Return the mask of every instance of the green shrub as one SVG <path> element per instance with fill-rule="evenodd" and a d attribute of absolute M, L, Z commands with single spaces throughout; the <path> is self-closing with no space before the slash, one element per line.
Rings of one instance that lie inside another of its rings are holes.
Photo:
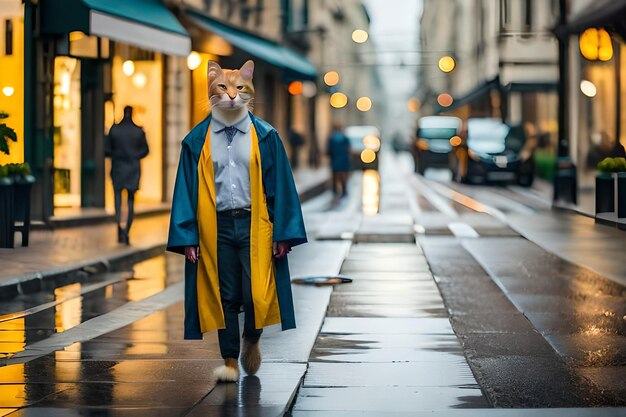
<path fill-rule="evenodd" d="M 616 158 L 605 158 L 598 164 L 597 169 L 601 172 L 609 173 L 616 172 L 626 172 L 626 159 L 622 157 Z"/>
<path fill-rule="evenodd" d="M 0 123 L 0 152 L 9 155 L 10 153 L 8 141 L 10 140 L 16 143 L 17 139 L 17 136 L 15 131 L 4 123 Z M 0 120 L 8 118 L 9 116 L 7 113 L 0 111 Z"/>
<path fill-rule="evenodd" d="M 10 163 L 12 164 L 0 165 L 0 178 L 7 177 L 26 177 L 31 175 L 31 169 L 29 163 Z"/>

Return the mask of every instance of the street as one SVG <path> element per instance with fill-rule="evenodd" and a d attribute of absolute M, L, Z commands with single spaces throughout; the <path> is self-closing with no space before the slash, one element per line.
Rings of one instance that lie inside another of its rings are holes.
<path fill-rule="evenodd" d="M 298 329 L 283 332 L 268 327 L 261 340 L 263 363 L 257 376 L 242 376 L 238 384 L 215 384 L 211 371 L 222 362 L 214 332 L 201 341 L 183 341 L 183 257 L 169 254 L 77 278 L 56 281 L 58 286 L 10 298 L 1 303 L 0 329 L 1 363 L 0 415 L 25 416 L 111 415 L 128 416 L 290 415 L 295 416 L 393 415 L 491 415 L 493 408 L 625 407 L 626 392 L 623 382 L 625 361 L 626 275 L 620 257 L 624 248 L 623 233 L 611 227 L 577 224 L 587 220 L 579 215 L 553 217 L 537 189 L 521 190 L 516 187 L 468 186 L 450 182 L 445 171 L 427 172 L 425 177 L 413 173 L 409 155 L 381 152 L 380 179 L 375 171 L 353 173 L 347 198 L 337 202 L 328 190 L 304 203 L 303 208 L 310 243 L 295 249 L 289 260 L 293 277 L 341 274 L 354 280 L 334 287 L 293 285 Z M 589 409 L 571 415 L 626 415 L 625 409 Z M 551 415 L 547 410 L 501 411 L 494 415 Z M 159 223 L 164 234 L 167 217 L 140 220 Z M 595 239 L 573 241 L 583 233 Z M 601 260 L 593 256 L 598 250 L 607 254 Z M 540 230 L 551 230 L 547 240 Z"/>

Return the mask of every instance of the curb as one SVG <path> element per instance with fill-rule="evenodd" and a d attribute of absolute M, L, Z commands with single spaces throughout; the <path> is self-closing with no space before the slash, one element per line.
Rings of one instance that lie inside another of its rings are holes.
<path fill-rule="evenodd" d="M 124 265 L 136 263 L 165 253 L 166 242 L 161 242 L 138 248 L 131 248 L 124 252 L 113 255 L 87 261 L 65 267 L 18 276 L 0 283 L 0 300 L 10 299 L 22 294 L 33 293 L 48 289 L 53 289 L 60 286 L 78 282 L 86 282 L 92 275 L 114 270 Z M 299 194 L 301 202 L 309 200 L 324 192 L 329 187 L 329 178 L 303 191 Z"/>

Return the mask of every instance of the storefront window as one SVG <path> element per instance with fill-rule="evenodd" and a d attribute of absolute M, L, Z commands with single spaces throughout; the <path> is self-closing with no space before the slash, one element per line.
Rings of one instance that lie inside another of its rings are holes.
<path fill-rule="evenodd" d="M 0 7 L 0 111 L 7 113 L 10 116 L 2 121 L 16 131 L 18 142 L 9 142 L 10 156 L 0 152 L 0 164 L 19 162 L 24 161 L 24 139 L 23 135 L 24 129 L 24 68 L 23 64 L 24 56 L 23 34 L 24 26 L 22 8 L 20 3 L 16 1 L 16 6 L 5 9 L 4 5 Z"/>
<path fill-rule="evenodd" d="M 80 61 L 74 58 L 64 57 L 56 57 L 54 65 L 54 96 L 53 100 L 54 112 L 54 166 L 55 170 L 54 177 L 54 207 L 80 207 L 81 202 L 80 192 L 81 188 L 81 78 Z"/>
<path fill-rule="evenodd" d="M 113 100 L 105 104 L 105 120 L 107 133 L 113 122 L 119 123 L 123 116 L 123 110 L 125 106 L 133 106 L 133 119 L 135 123 L 143 128 L 146 134 L 150 153 L 141 163 L 142 172 L 139 191 L 136 196 L 137 203 L 158 203 L 162 201 L 162 180 L 163 174 L 162 141 L 163 119 L 163 59 L 160 54 L 141 51 L 121 45 L 116 45 L 116 53 L 112 62 Z M 109 174 L 111 161 L 107 161 L 106 203 L 109 208 L 113 206 L 113 189 Z"/>

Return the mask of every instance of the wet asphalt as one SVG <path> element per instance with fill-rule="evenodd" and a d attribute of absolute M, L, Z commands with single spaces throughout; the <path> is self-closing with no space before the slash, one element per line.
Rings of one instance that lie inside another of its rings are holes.
<path fill-rule="evenodd" d="M 281 416 L 424 415 L 591 415 L 626 416 L 624 408 L 545 410 L 557 407 L 622 407 L 626 405 L 624 328 L 626 321 L 626 289 L 613 278 L 620 275 L 618 262 L 595 263 L 593 270 L 557 256 L 523 237 L 524 222 L 547 217 L 545 204 L 513 188 L 471 187 L 450 183 L 441 174 L 417 178 L 406 169 L 406 157 L 388 157 L 381 165 L 381 174 L 353 175 L 349 197 L 337 202 L 327 192 L 303 205 L 311 244 L 296 249 L 290 261 L 293 277 L 342 273 L 355 281 L 334 288 L 293 285 L 298 329 L 287 332 L 267 328 L 262 341 L 263 365 L 256 377 L 243 375 L 237 384 L 215 384 L 211 371 L 221 363 L 215 334 L 208 334 L 204 341 L 182 341 L 182 258 L 172 255 L 161 256 L 107 273 L 92 272 L 79 281 L 6 300 L 0 304 L 0 416 Z M 543 410 L 494 410 L 490 408 L 539 408 Z"/>

